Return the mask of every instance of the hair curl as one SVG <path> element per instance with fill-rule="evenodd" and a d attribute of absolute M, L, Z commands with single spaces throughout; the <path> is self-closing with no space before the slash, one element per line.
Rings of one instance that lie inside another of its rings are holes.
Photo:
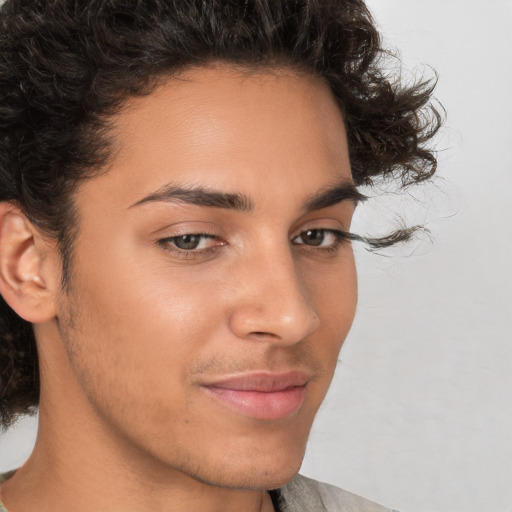
<path fill-rule="evenodd" d="M 219 61 L 252 67 L 288 67 L 326 80 L 339 104 L 346 124 L 353 178 L 357 185 L 371 185 L 375 179 L 391 176 L 405 185 L 429 178 L 436 169 L 436 158 L 426 145 L 441 125 L 440 116 L 430 103 L 434 83 L 427 81 L 404 85 L 387 77 L 380 38 L 364 0 L 7 0 L 0 9 L 0 201 L 15 201 L 35 224 L 57 240 L 63 261 L 65 286 L 76 225 L 71 196 L 78 183 L 104 168 L 109 159 L 108 120 L 129 97 L 150 93 L 159 81 L 186 68 Z M 33 411 L 39 401 L 39 378 L 37 356 L 32 326 L 18 317 L 0 297 L 0 425 L 7 427 L 18 415 Z M 403 229 L 383 238 L 365 240 L 375 246 L 387 246 L 409 237 L 412 229 Z"/>

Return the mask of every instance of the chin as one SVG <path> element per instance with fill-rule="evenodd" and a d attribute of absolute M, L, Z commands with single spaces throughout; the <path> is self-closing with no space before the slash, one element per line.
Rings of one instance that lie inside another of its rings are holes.
<path fill-rule="evenodd" d="M 300 468 L 300 463 L 296 466 L 292 467 L 288 467 L 283 470 L 277 471 L 273 468 L 260 471 L 252 469 L 248 471 L 230 475 L 226 474 L 222 476 L 218 475 L 211 477 L 195 474 L 194 479 L 202 483 L 212 486 L 224 488 L 248 491 L 266 491 L 276 489 L 281 487 L 288 483 L 298 472 Z"/>
<path fill-rule="evenodd" d="M 232 455 L 220 464 L 211 464 L 209 474 L 203 473 L 207 469 L 204 465 L 201 470 L 194 475 L 195 479 L 214 486 L 252 491 L 272 490 L 281 487 L 290 481 L 298 472 L 301 466 L 304 455 L 304 447 L 298 450 L 296 446 L 286 451 L 281 451 L 270 450 L 265 453 L 253 454 L 246 457 L 242 455 L 237 457 Z"/>

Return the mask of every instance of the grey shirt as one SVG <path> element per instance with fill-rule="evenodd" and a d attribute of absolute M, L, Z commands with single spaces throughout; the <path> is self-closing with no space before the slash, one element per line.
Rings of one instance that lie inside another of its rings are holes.
<path fill-rule="evenodd" d="M 297 474 L 290 482 L 280 489 L 280 504 L 282 512 L 397 512 L 334 486 L 313 480 Z"/>

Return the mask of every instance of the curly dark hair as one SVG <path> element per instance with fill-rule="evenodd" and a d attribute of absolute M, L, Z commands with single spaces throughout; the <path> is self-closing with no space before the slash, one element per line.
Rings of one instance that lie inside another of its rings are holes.
<path fill-rule="evenodd" d="M 372 185 L 376 179 L 390 176 L 404 185 L 428 179 L 436 169 L 436 159 L 428 144 L 442 122 L 431 101 L 433 81 L 402 84 L 389 78 L 382 59 L 386 54 L 370 14 L 362 0 L 7 0 L 0 9 L 0 200 L 18 203 L 29 219 L 57 241 L 62 258 L 64 288 L 72 255 L 72 243 L 77 230 L 72 198 L 76 185 L 106 168 L 110 155 L 108 119 L 120 110 L 129 97 L 150 93 L 159 82 L 189 67 L 216 61 L 251 67 L 288 68 L 326 80 L 338 102 L 346 124 L 353 178 L 356 185 Z M 0 426 L 7 427 L 21 414 L 33 412 L 39 401 L 39 374 L 36 345 L 31 325 L 18 317 L 0 296 Z M 396 231 L 385 238 L 365 240 L 375 246 L 389 245 L 408 238 L 413 228 Z"/>

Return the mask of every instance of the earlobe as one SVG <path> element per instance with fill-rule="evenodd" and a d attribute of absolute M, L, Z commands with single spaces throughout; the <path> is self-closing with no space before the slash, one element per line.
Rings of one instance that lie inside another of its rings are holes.
<path fill-rule="evenodd" d="M 46 244 L 38 243 L 42 237 L 18 207 L 11 203 L 3 202 L 0 205 L 0 293 L 13 310 L 22 318 L 32 323 L 40 323 L 52 319 L 55 315 L 54 300 L 51 283 L 48 278 L 52 276 L 44 275 L 43 266 L 46 251 L 42 249 Z"/>

